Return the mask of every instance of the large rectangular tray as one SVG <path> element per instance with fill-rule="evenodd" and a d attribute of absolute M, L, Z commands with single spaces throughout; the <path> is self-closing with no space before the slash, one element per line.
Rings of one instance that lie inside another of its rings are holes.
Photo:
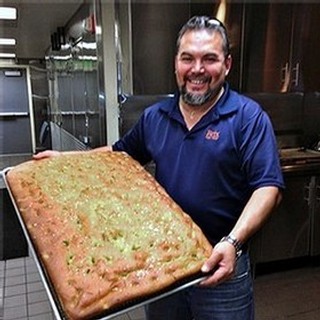
<path fill-rule="evenodd" d="M 9 167 L 0 172 L 6 187 L 25 236 L 31 253 L 46 291 L 51 306 L 54 314 L 57 320 L 68 320 L 60 303 L 50 278 L 46 271 L 45 267 L 35 248 L 27 228 L 23 220 L 8 183 L 6 179 L 6 173 L 13 167 Z M 180 281 L 174 285 L 151 296 L 131 301 L 109 311 L 108 314 L 102 314 L 101 317 L 95 317 L 91 320 L 108 320 L 120 315 L 131 311 L 139 307 L 142 307 L 150 303 L 166 297 L 201 282 L 201 281 L 207 277 L 200 273 L 198 274 Z"/>

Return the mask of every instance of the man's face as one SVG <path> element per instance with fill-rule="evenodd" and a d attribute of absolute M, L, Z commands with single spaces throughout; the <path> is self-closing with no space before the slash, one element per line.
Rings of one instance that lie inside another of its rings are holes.
<path fill-rule="evenodd" d="M 225 57 L 222 44 L 223 44 L 222 38 L 219 32 L 212 32 L 205 30 L 187 31 L 182 37 L 179 49 L 175 61 L 176 79 L 181 95 L 183 102 L 189 105 L 196 106 L 211 105 L 219 92 L 231 67 L 231 56 Z"/>

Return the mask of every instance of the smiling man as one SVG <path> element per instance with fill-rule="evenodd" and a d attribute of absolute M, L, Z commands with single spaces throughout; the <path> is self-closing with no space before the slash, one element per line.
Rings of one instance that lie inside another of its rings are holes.
<path fill-rule="evenodd" d="M 254 320 L 253 292 L 247 243 L 253 234 L 260 229 L 280 200 L 283 182 L 274 133 L 270 120 L 267 115 L 256 102 L 230 89 L 226 79 L 231 68 L 232 62 L 226 28 L 219 20 L 204 16 L 197 16 L 190 19 L 182 28 L 178 36 L 175 63 L 175 73 L 179 92 L 173 97 L 147 108 L 137 124 L 119 141 L 113 145 L 113 151 L 125 151 L 143 164 L 153 159 L 156 165 L 156 178 L 171 196 L 193 219 L 200 227 L 214 248 L 211 256 L 203 266 L 203 272 L 208 272 L 208 278 L 198 285 L 151 304 L 147 308 L 147 319 L 152 320 Z"/>
<path fill-rule="evenodd" d="M 254 320 L 253 292 L 249 256 L 247 251 L 248 243 L 253 234 L 261 228 L 281 199 L 281 189 L 284 187 L 276 141 L 270 120 L 267 115 L 256 102 L 230 89 L 226 79 L 232 63 L 227 32 L 221 21 L 204 16 L 192 17 L 182 28 L 177 39 L 177 52 L 175 60 L 176 78 L 179 90 L 173 97 L 157 103 L 147 108 L 135 126 L 122 138 L 111 147 L 107 146 L 89 151 L 102 150 L 125 151 L 143 165 L 153 160 L 156 165 L 155 177 L 168 193 L 199 226 L 214 248 L 211 255 L 201 270 L 209 275 L 200 285 L 191 287 L 147 306 L 147 319 L 155 320 Z M 37 159 L 60 154 L 52 151 L 36 155 Z"/>
<path fill-rule="evenodd" d="M 226 37 L 215 29 L 202 28 L 196 32 L 192 29 L 188 30 L 181 30 L 177 43 L 178 50 L 175 62 L 176 77 L 177 83 L 181 93 L 180 106 L 181 112 L 190 124 L 189 128 L 193 126 L 197 121 L 201 117 L 213 107 L 215 103 L 221 96 L 224 90 L 223 85 L 226 77 L 230 71 L 232 60 L 229 51 L 229 43 Z M 217 23 L 217 20 L 211 20 L 211 24 Z M 217 27 L 223 28 L 221 25 Z"/>

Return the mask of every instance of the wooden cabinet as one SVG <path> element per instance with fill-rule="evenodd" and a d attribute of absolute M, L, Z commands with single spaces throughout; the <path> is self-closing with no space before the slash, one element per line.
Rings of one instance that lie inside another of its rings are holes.
<path fill-rule="evenodd" d="M 320 81 L 316 71 L 317 59 L 320 53 L 320 35 L 318 22 L 320 19 L 320 3 L 283 3 L 273 2 L 271 3 L 261 3 L 247 4 L 246 8 L 244 36 L 243 83 L 243 91 L 248 92 L 272 92 L 315 91 L 320 88 Z"/>
<path fill-rule="evenodd" d="M 266 224 L 252 240 L 250 247 L 250 252 L 253 264 L 291 259 L 320 254 L 320 176 L 312 174 L 307 175 L 302 172 L 285 175 L 286 188 L 283 195 L 283 200 Z"/>
<path fill-rule="evenodd" d="M 309 202 L 308 197 L 309 191 L 310 177 L 302 176 L 285 177 L 286 188 L 284 192 L 282 201 L 280 205 L 275 211 L 269 220 L 266 224 L 253 240 L 252 245 L 252 259 L 255 263 L 276 261 L 305 256 L 309 255 L 310 235 L 310 225 L 311 217 L 309 209 Z"/>
<path fill-rule="evenodd" d="M 312 205 L 311 210 L 312 216 L 311 214 L 312 219 L 311 224 L 311 246 L 310 248 L 312 257 L 313 256 L 320 255 L 320 176 L 316 176 L 318 177 L 313 177 L 312 182 Z"/>

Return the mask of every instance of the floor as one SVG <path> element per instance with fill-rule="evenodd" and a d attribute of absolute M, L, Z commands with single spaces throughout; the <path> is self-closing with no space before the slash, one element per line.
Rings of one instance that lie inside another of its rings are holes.
<path fill-rule="evenodd" d="M 260 272 L 256 277 L 255 282 L 256 314 L 256 320 L 280 320 L 284 319 L 293 320 L 320 320 L 320 265 L 306 265 L 274 272 Z M 36 265 L 31 257 L 20 258 L 0 261 L 0 320 L 55 320 L 54 313 L 51 308 L 48 298 L 37 269 Z M 112 320 L 144 320 L 144 313 L 142 308 L 138 308 L 130 312 L 117 316 Z"/>
<path fill-rule="evenodd" d="M 54 310 L 51 307 L 49 298 L 40 276 L 36 265 L 32 257 L 25 257 L 0 261 L 0 320 L 52 320 L 56 319 Z M 144 320 L 144 312 L 142 308 L 138 308 L 127 314 L 123 314 L 112 319 L 115 320 Z"/>
<path fill-rule="evenodd" d="M 318 260 L 317 263 L 309 263 L 305 265 L 298 264 L 299 266 L 284 270 L 261 275 L 257 275 L 254 285 L 256 305 L 256 320 L 281 320 L 285 319 L 292 320 L 320 320 L 320 268 Z"/>

